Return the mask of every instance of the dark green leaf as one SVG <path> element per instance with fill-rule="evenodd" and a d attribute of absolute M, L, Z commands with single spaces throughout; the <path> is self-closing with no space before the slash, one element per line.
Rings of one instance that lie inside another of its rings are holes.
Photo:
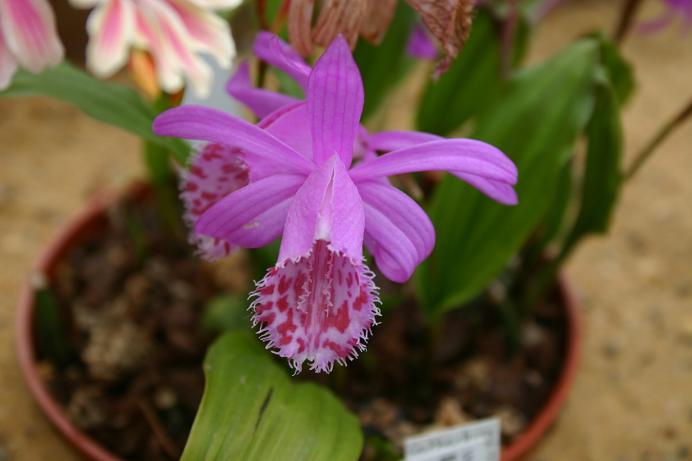
<path fill-rule="evenodd" d="M 555 239 L 564 229 L 564 224 L 569 208 L 573 191 L 573 186 L 572 171 L 573 167 L 571 162 L 567 162 L 562 168 L 555 193 L 555 197 L 544 218 L 541 227 L 541 247 L 539 251 L 542 255 L 544 247 Z"/>
<path fill-rule="evenodd" d="M 372 114 L 382 102 L 392 88 L 403 78 L 413 61 L 406 53 L 406 46 L 415 18 L 414 11 L 403 2 L 398 2 L 397 10 L 382 42 L 377 46 L 367 43 L 364 39 L 359 40 L 354 56 L 362 75 L 365 93 L 365 102 L 363 119 Z"/>
<path fill-rule="evenodd" d="M 601 48 L 601 57 L 604 69 L 608 73 L 607 78 L 615 92 L 616 100 L 619 105 L 625 104 L 633 92 L 635 88 L 634 72 L 631 64 L 624 59 L 615 45 L 606 38 L 599 35 L 595 37 L 600 40 Z"/>
<path fill-rule="evenodd" d="M 125 86 L 96 79 L 66 63 L 62 63 L 37 75 L 22 70 L 16 74 L 9 88 L 0 92 L 0 96 L 15 96 L 42 95 L 56 98 L 74 105 L 87 114 L 97 120 L 126 130 L 149 142 L 156 144 L 174 153 L 180 162 L 184 164 L 190 151 L 187 144 L 179 139 L 158 137 L 151 130 L 152 121 L 157 114 L 153 107 L 145 103 L 134 90 Z"/>
<path fill-rule="evenodd" d="M 583 39 L 545 63 L 520 73 L 511 82 L 505 93 L 479 119 L 473 136 L 499 147 L 513 159 L 519 170 L 518 192 L 520 204 L 514 207 L 507 207 L 494 203 L 454 177 L 445 178 L 432 199 L 430 214 L 437 232 L 437 242 L 433 254 L 421 267 L 417 279 L 422 305 L 433 315 L 459 305 L 477 295 L 502 269 L 523 244 L 542 218 L 553 200 L 562 168 L 571 153 L 577 137 L 588 121 L 594 105 L 593 87 L 598 61 L 598 43 L 592 39 Z"/>
<path fill-rule="evenodd" d="M 356 461 L 364 444 L 358 420 L 327 390 L 313 383 L 293 384 L 283 369 L 273 362 L 270 354 L 251 335 L 240 333 L 229 333 L 218 340 L 210 349 L 205 362 L 206 383 L 204 396 L 181 461 L 223 461 L 232 460 L 255 461 Z"/>
<path fill-rule="evenodd" d="M 202 323 L 207 329 L 219 332 L 248 329 L 251 324 L 250 315 L 247 309 L 249 304 L 246 295 L 224 294 L 209 301 L 205 307 Z"/>
<path fill-rule="evenodd" d="M 597 94 L 595 110 L 586 131 L 588 146 L 578 214 L 574 225 L 564 244 L 563 252 L 568 253 L 581 238 L 591 233 L 602 233 L 607 231 L 616 202 L 621 184 L 622 135 L 619 108 L 615 93 L 607 82 L 601 82 L 596 89 Z"/>
<path fill-rule="evenodd" d="M 71 353 L 70 347 L 67 339 L 65 323 L 63 320 L 60 307 L 52 291 L 48 288 L 38 288 L 35 292 L 35 298 L 36 320 L 35 324 L 38 352 L 41 357 L 46 357 L 55 365 L 61 367 L 67 365 L 70 359 Z"/>
<path fill-rule="evenodd" d="M 482 10 L 475 19 L 470 36 L 462 51 L 449 68 L 437 81 L 429 81 L 423 93 L 417 115 L 417 130 L 443 135 L 449 134 L 476 113 L 495 97 L 502 83 L 501 72 L 500 43 L 496 24 L 490 14 Z"/>

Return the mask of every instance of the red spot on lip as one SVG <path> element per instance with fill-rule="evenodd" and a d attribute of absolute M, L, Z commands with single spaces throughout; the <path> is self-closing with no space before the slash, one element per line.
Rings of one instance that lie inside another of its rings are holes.
<path fill-rule="evenodd" d="M 200 167 L 196 165 L 192 165 L 189 169 L 190 173 L 201 178 L 207 178 L 207 176 Z"/>
<path fill-rule="evenodd" d="M 365 291 L 361 290 L 359 297 L 354 301 L 353 308 L 356 310 L 360 311 L 364 305 L 368 302 L 368 295 Z"/>
<path fill-rule="evenodd" d="M 280 279 L 279 283 L 278 288 L 280 294 L 285 294 L 288 289 L 292 279 L 284 276 L 283 275 Z"/>
<path fill-rule="evenodd" d="M 277 301 L 277 305 L 278 309 L 282 312 L 286 311 L 289 308 L 288 303 L 287 296 L 283 296 Z"/>
<path fill-rule="evenodd" d="M 262 323 L 268 324 L 272 324 L 274 321 L 276 317 L 275 313 L 270 312 L 266 314 L 259 317 L 258 320 Z"/>
<path fill-rule="evenodd" d="M 294 282 L 294 290 L 295 292 L 299 297 L 301 293 L 302 294 L 305 282 L 306 282 L 306 277 L 305 273 L 301 272 L 299 272 L 296 276 Z"/>
<path fill-rule="evenodd" d="M 349 306 L 348 305 L 348 301 L 344 301 L 337 314 L 334 322 L 334 326 L 336 327 L 339 332 L 344 333 L 348 327 L 350 323 L 350 319 L 348 310 Z"/>
<path fill-rule="evenodd" d="M 272 295 L 274 292 L 275 285 L 268 285 L 266 286 L 261 288 L 260 290 L 260 294 L 263 295 Z"/>
<path fill-rule="evenodd" d="M 278 326 L 277 331 L 281 337 L 285 337 L 288 333 L 296 330 L 297 326 L 293 322 L 293 311 L 289 310 L 287 314 L 287 317 L 285 322 Z"/>
<path fill-rule="evenodd" d="M 339 358 L 344 358 L 348 357 L 350 351 L 346 348 L 330 340 L 326 340 L 323 344 L 325 348 L 332 350 Z"/>
<path fill-rule="evenodd" d="M 195 192 L 197 189 L 198 191 L 198 186 L 196 183 L 192 182 L 187 182 L 185 186 L 185 190 L 189 192 Z"/>
<path fill-rule="evenodd" d="M 221 169 L 223 173 L 229 173 L 227 174 L 234 173 L 238 169 L 235 165 L 226 163 L 221 166 Z"/>
<path fill-rule="evenodd" d="M 267 302 L 260 304 L 255 307 L 255 311 L 258 315 L 272 308 L 273 306 L 273 302 L 271 301 L 267 301 Z"/>

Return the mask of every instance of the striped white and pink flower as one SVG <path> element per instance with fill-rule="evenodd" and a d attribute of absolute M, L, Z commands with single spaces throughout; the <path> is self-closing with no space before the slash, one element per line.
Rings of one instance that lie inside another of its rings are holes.
<path fill-rule="evenodd" d="M 7 87 L 19 66 L 37 74 L 46 68 L 57 64 L 62 60 L 64 51 L 56 30 L 54 14 L 47 0 L 0 0 L 0 89 Z"/>
<path fill-rule="evenodd" d="M 208 94 L 212 79 L 212 69 L 203 57 L 205 53 L 214 58 L 222 67 L 229 68 L 235 55 L 235 47 L 229 25 L 225 20 L 216 14 L 214 10 L 229 10 L 240 4 L 242 0 L 69 0 L 77 7 L 94 8 L 88 19 L 87 28 L 90 38 L 87 51 L 87 65 L 95 75 L 108 78 L 126 64 L 131 48 L 149 51 L 153 59 L 158 82 L 163 90 L 171 93 L 179 91 L 188 83 L 197 94 L 203 97 Z"/>

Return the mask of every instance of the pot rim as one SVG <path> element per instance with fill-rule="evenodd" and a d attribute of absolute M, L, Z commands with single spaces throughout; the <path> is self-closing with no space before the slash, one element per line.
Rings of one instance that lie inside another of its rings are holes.
<path fill-rule="evenodd" d="M 72 423 L 67 416 L 65 408 L 55 400 L 40 375 L 37 367 L 33 328 L 35 308 L 35 278 L 44 278 L 65 254 L 69 248 L 79 241 L 84 230 L 106 213 L 109 206 L 122 195 L 99 192 L 89 203 L 86 208 L 72 218 L 58 231 L 57 236 L 50 240 L 48 246 L 40 255 L 32 267 L 29 279 L 23 286 L 17 311 L 16 330 L 16 346 L 20 368 L 31 393 L 41 409 L 59 432 L 82 454 L 95 461 L 124 461 L 104 448 Z M 127 191 L 133 192 L 134 188 Z"/>
<path fill-rule="evenodd" d="M 82 237 L 83 232 L 106 214 L 111 204 L 125 196 L 138 196 L 147 190 L 146 185 L 136 183 L 121 193 L 99 193 L 93 198 L 82 212 L 70 219 L 51 241 L 33 266 L 29 279 L 24 283 L 17 311 L 15 340 L 20 368 L 31 393 L 41 409 L 61 435 L 67 439 L 81 453 L 94 461 L 125 461 L 107 450 L 75 426 L 68 418 L 64 407 L 55 400 L 39 374 L 35 357 L 33 322 L 35 309 L 35 284 L 31 282 L 37 276 L 45 276 L 65 254 L 71 246 L 75 245 Z M 556 420 L 564 405 L 575 378 L 581 354 L 582 332 L 582 316 L 577 298 L 565 274 L 560 273 L 557 280 L 560 296 L 567 320 L 567 341 L 562 371 L 545 405 L 525 430 L 509 445 L 502 450 L 501 461 L 516 461 L 537 446 L 546 432 Z"/>

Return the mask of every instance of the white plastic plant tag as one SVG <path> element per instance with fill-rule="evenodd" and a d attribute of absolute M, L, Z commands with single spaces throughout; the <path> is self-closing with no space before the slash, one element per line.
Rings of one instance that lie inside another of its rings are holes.
<path fill-rule="evenodd" d="M 497 417 L 473 423 L 407 438 L 404 443 L 405 461 L 500 461 L 500 448 L 501 438 L 500 421 Z"/>

